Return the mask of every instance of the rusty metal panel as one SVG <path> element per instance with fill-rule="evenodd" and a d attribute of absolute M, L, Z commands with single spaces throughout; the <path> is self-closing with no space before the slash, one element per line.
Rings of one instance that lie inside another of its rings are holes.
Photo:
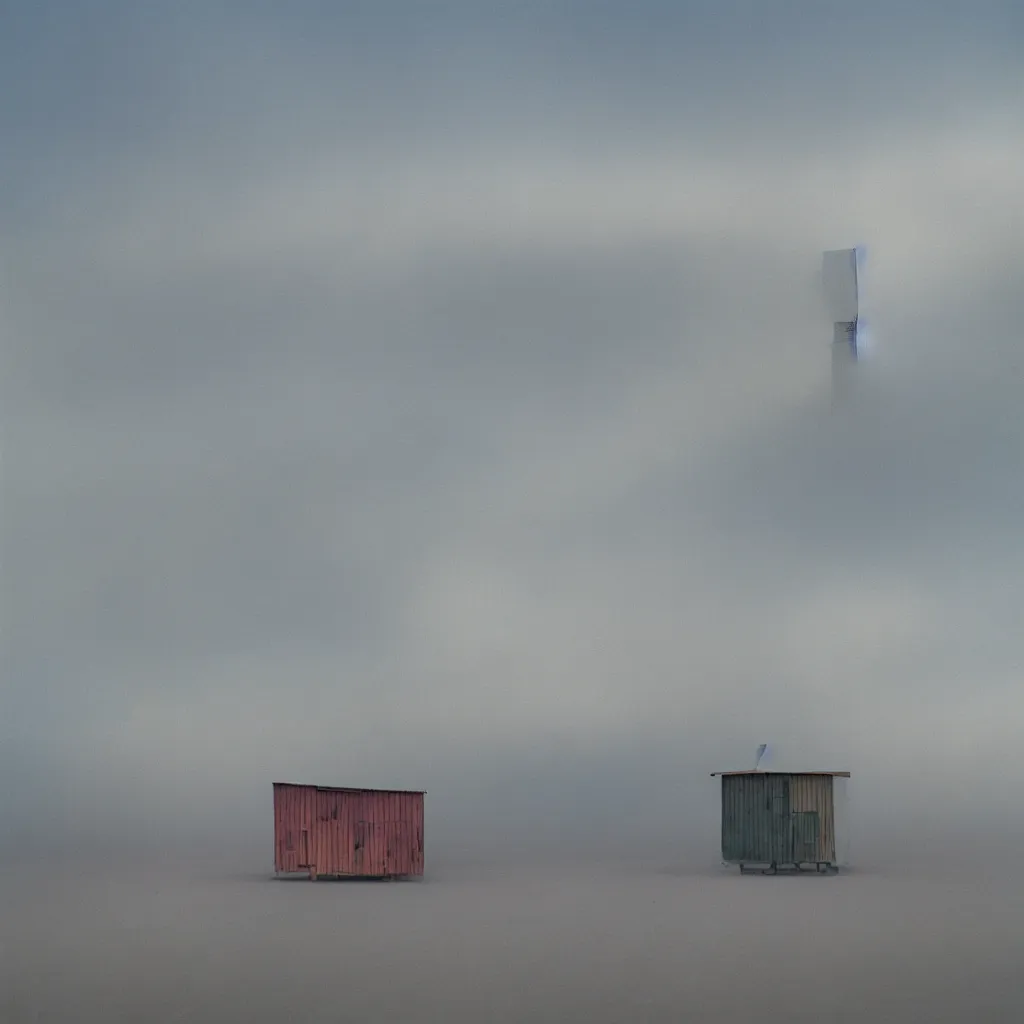
<path fill-rule="evenodd" d="M 308 871 L 311 877 L 328 876 L 395 877 L 423 875 L 424 866 L 424 793 L 416 791 L 373 790 L 274 783 L 275 842 L 275 871 L 282 873 Z"/>
<path fill-rule="evenodd" d="M 835 778 L 833 782 L 833 791 L 832 804 L 836 861 L 837 866 L 848 866 L 850 862 L 851 842 L 850 844 L 848 784 L 845 778 Z"/>
<path fill-rule="evenodd" d="M 794 775 L 790 777 L 791 810 L 794 814 L 817 815 L 817 823 L 813 844 L 808 843 L 800 856 L 794 854 L 797 861 L 803 863 L 835 863 L 836 855 L 833 793 L 833 778 L 829 775 Z M 805 825 L 803 821 L 795 824 L 803 832 Z"/>
<path fill-rule="evenodd" d="M 275 869 L 280 872 L 293 872 L 308 868 L 312 859 L 311 836 L 313 829 L 315 788 L 306 786 L 274 785 L 275 823 Z"/>

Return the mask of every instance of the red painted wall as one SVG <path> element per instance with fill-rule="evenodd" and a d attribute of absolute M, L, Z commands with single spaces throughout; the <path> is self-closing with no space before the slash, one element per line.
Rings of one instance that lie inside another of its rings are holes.
<path fill-rule="evenodd" d="M 275 870 L 280 873 L 307 872 L 312 876 L 354 876 L 363 877 L 422 876 L 424 867 L 424 793 L 411 791 L 369 790 L 274 783 L 275 849 Z"/>

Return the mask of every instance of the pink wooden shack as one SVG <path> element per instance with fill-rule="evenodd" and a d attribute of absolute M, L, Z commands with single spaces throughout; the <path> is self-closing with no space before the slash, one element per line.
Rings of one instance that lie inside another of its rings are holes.
<path fill-rule="evenodd" d="M 275 874 L 308 872 L 311 881 L 321 877 L 341 877 L 392 878 L 424 875 L 424 791 L 377 790 L 274 783 L 275 849 Z"/>

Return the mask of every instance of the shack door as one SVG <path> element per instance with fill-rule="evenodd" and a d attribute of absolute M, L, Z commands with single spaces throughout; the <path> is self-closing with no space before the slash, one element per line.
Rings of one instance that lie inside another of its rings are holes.
<path fill-rule="evenodd" d="M 800 811 L 792 813 L 793 827 L 793 861 L 798 864 L 815 862 L 820 859 L 818 854 L 820 830 L 820 819 L 817 811 Z"/>
<path fill-rule="evenodd" d="M 354 862 L 355 874 L 366 877 L 383 877 L 388 874 L 385 841 L 385 824 L 371 820 L 363 819 L 355 822 Z"/>
<path fill-rule="evenodd" d="M 297 833 L 295 837 L 297 848 L 297 868 L 302 869 L 312 869 L 315 865 L 315 845 L 314 841 L 316 814 L 316 791 L 305 787 L 301 792 L 297 818 Z"/>
<path fill-rule="evenodd" d="M 369 860 L 368 842 L 372 837 L 372 824 L 361 818 L 353 823 L 353 836 L 352 873 L 358 875 L 364 875 L 371 872 L 367 871 Z"/>
<path fill-rule="evenodd" d="M 394 821 L 384 823 L 385 861 L 385 868 L 384 873 L 388 876 L 399 876 L 408 874 L 412 871 L 411 858 L 408 852 L 408 842 L 405 823 Z"/>

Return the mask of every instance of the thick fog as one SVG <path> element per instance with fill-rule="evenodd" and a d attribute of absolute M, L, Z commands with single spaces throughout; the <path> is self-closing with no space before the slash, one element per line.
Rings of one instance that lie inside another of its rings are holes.
<path fill-rule="evenodd" d="M 716 863 L 718 770 L 747 767 L 764 740 L 782 767 L 850 770 L 859 848 L 925 827 L 947 839 L 1014 832 L 1024 763 L 1021 606 L 1020 240 L 1024 235 L 1021 17 L 1007 5 L 883 5 L 639 4 L 444 6 L 314 4 L 16 5 L 1 38 L 2 120 L 4 674 L 1 759 L 4 845 L 14 852 L 155 848 L 238 851 L 245 871 L 269 867 L 272 780 L 427 789 L 428 864 L 535 854 Z M 829 322 L 816 290 L 821 249 L 866 244 L 864 307 L 873 339 L 846 407 L 829 410 Z"/>
<path fill-rule="evenodd" d="M 1021 342 L 1024 217 L 1024 19 L 1014 3 L 355 3 L 109 3 L 7 3 L 0 39 L 0 301 L 4 667 L 0 692 L 0 1017 L 5 1021 L 661 1021 L 1020 1021 L 1020 779 L 1024 766 Z M 406 884 L 274 880 L 271 782 L 426 789 L 426 877 Z M 850 770 L 850 869 L 836 876 L 740 877 L 719 866 L 719 770 L 752 767 L 758 744 L 769 743 L 768 768 Z M 844 402 L 832 409 L 828 317 L 818 290 L 821 250 L 865 245 L 862 308 L 871 340 Z"/>

